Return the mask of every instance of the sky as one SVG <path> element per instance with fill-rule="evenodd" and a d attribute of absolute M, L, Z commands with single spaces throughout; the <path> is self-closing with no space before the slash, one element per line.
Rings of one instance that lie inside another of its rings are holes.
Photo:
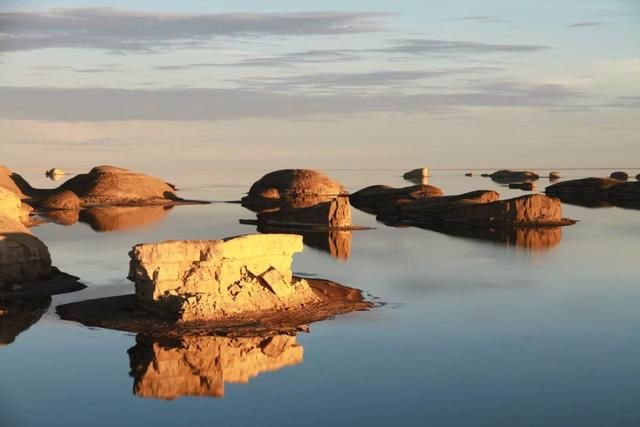
<path fill-rule="evenodd" d="M 499 168 L 640 167 L 640 2 L 633 0 L 580 0 L 332 1 L 116 1 L 0 1 L 0 158 L 9 168 L 84 168 L 106 163 L 141 169 L 150 163 L 170 168 L 278 168 L 282 167 L 345 168 Z"/>

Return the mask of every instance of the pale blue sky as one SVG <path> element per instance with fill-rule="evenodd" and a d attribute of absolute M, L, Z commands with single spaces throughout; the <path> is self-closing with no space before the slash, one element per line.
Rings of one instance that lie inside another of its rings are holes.
<path fill-rule="evenodd" d="M 272 136 L 290 128 L 321 141 L 321 123 L 331 120 L 345 131 L 343 144 L 354 144 L 351 134 L 384 116 L 389 126 L 402 126 L 406 147 L 413 147 L 422 133 L 456 134 L 425 148 L 425 156 L 436 153 L 448 167 L 457 161 L 443 148 L 454 145 L 467 146 L 469 138 L 483 139 L 497 149 L 509 139 L 516 149 L 504 162 L 519 159 L 518 145 L 530 144 L 528 133 L 557 134 L 563 145 L 558 153 L 578 167 L 571 153 L 580 147 L 594 147 L 607 140 L 616 148 L 606 156 L 608 163 L 640 155 L 636 141 L 640 88 L 640 3 L 632 0 L 553 0 L 366 1 L 179 1 L 3 1 L 0 5 L 0 95 L 5 100 L 0 107 L 1 145 L 8 147 L 36 138 L 49 148 L 63 136 L 33 129 L 59 124 L 58 129 L 82 128 L 86 135 L 74 132 L 74 151 L 88 149 L 87 140 L 121 141 L 132 136 L 116 135 L 109 127 L 129 121 L 127 133 L 147 134 L 150 128 L 176 124 L 173 133 L 198 121 L 211 129 L 223 127 L 231 144 L 240 137 L 259 141 L 268 129 Z M 508 120 L 524 132 L 509 137 L 498 126 Z M 257 133 L 252 139 L 245 131 L 250 122 Z M 578 140 L 579 126 L 591 129 Z M 308 122 L 306 129 L 292 123 L 302 119 Z M 366 141 L 351 147 L 357 153 Z"/>

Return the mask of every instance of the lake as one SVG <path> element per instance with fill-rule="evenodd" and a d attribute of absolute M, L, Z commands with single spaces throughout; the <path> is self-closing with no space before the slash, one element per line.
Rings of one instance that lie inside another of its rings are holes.
<path fill-rule="evenodd" d="M 273 343 L 255 339 L 189 338 L 177 343 L 158 343 L 151 337 L 87 327 L 58 319 L 56 305 L 134 291 L 128 279 L 128 250 L 136 243 L 176 239 L 214 239 L 255 232 L 255 227 L 238 222 L 256 215 L 237 204 L 221 203 L 239 199 L 266 170 L 145 170 L 178 185 L 181 197 L 217 201 L 213 204 L 131 213 L 120 230 L 96 231 L 87 223 L 39 225 L 32 231 L 48 245 L 55 266 L 78 277 L 89 287 L 81 292 L 55 296 L 41 319 L 0 350 L 0 425 L 9 427 L 150 425 L 159 426 L 413 426 L 638 426 L 640 417 L 640 211 L 612 207 L 588 208 L 563 204 L 564 214 L 579 223 L 538 236 L 511 235 L 500 239 L 449 235 L 429 230 L 385 226 L 370 215 L 353 208 L 353 223 L 373 229 L 353 231 L 337 249 L 321 235 L 293 259 L 295 272 L 329 279 L 361 290 L 379 306 L 369 311 L 352 313 L 310 325 L 310 331 Z M 433 170 L 429 181 L 449 195 L 477 189 L 496 189 L 504 197 L 523 195 L 479 176 L 465 177 L 462 170 Z M 407 185 L 400 170 L 327 170 L 351 191 L 373 184 Z M 608 175 L 610 170 L 562 170 L 565 178 Z M 15 169 L 36 186 L 54 186 L 38 173 Z M 182 360 L 191 370 L 176 372 L 168 361 Z M 540 191 L 549 183 L 544 177 L 537 185 Z"/>

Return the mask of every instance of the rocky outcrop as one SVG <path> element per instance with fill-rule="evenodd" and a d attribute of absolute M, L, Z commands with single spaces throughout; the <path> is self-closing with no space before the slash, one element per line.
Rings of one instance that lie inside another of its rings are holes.
<path fill-rule="evenodd" d="M 247 196 L 242 199 L 243 206 L 256 211 L 261 211 L 271 208 L 276 208 L 284 204 L 292 208 L 301 208 L 311 206 L 334 198 L 339 195 L 347 194 L 344 187 L 338 182 L 318 171 L 303 169 L 286 169 L 268 173 L 252 185 Z"/>
<path fill-rule="evenodd" d="M 438 197 L 443 195 L 442 190 L 436 187 L 428 185 L 417 185 L 400 188 L 396 188 L 385 185 L 373 185 L 360 190 L 354 193 L 349 196 L 351 203 L 357 208 L 370 213 L 378 213 L 384 210 L 395 210 L 398 206 L 412 203 L 417 200 Z"/>
<path fill-rule="evenodd" d="M 66 190 L 55 193 L 44 198 L 38 205 L 39 209 L 54 210 L 80 210 L 80 199 L 74 192 Z"/>
<path fill-rule="evenodd" d="M 640 182 L 627 182 L 609 178 L 586 178 L 574 180 L 564 181 L 547 187 L 545 191 L 547 195 L 560 198 L 564 202 L 589 206 L 603 202 L 623 207 L 640 208 Z"/>
<path fill-rule="evenodd" d="M 535 181 L 539 179 L 539 175 L 531 171 L 522 171 L 504 170 L 500 170 L 488 175 L 493 181 L 504 184 Z"/>
<path fill-rule="evenodd" d="M 403 178 L 410 181 L 414 182 L 416 181 L 420 182 L 425 178 L 429 177 L 429 172 L 428 168 L 418 168 L 420 169 L 415 169 L 407 172 L 403 174 Z"/>
<path fill-rule="evenodd" d="M 135 245 L 130 254 L 131 258 L 129 278 L 135 283 L 136 295 L 139 305 L 158 314 L 174 317 L 183 321 L 224 319 L 243 314 L 298 307 L 315 302 L 317 298 L 305 280 L 293 278 L 291 268 L 293 254 L 302 251 L 302 237 L 294 235 L 273 235 L 249 235 L 223 240 L 199 241 L 169 241 L 161 243 Z"/>
<path fill-rule="evenodd" d="M 629 178 L 629 176 L 627 172 L 621 171 L 616 171 L 610 174 L 610 178 L 622 181 L 627 181 Z"/>
<path fill-rule="evenodd" d="M 80 174 L 68 180 L 55 189 L 37 189 L 32 187 L 19 175 L 10 171 L 4 167 L 0 167 L 0 186 L 7 189 L 32 205 L 39 205 L 48 200 L 52 207 L 47 208 L 61 209 L 55 206 L 61 199 L 65 200 L 64 204 L 70 204 L 70 192 L 78 197 L 80 207 L 112 205 L 121 206 L 166 205 L 185 201 L 176 195 L 175 186 L 153 177 L 112 166 L 99 166 L 84 174 Z"/>
<path fill-rule="evenodd" d="M 296 342 L 296 336 L 280 335 L 267 337 L 235 338 L 208 336 L 186 336 L 171 340 L 159 340 L 140 335 L 136 336 L 136 345 L 128 351 L 130 361 L 131 375 L 134 379 L 133 393 L 141 397 L 171 400 L 185 396 L 223 397 L 225 392 L 224 383 L 233 383 L 244 384 L 262 373 L 276 371 L 285 367 L 300 364 L 303 360 L 303 347 Z"/>
<path fill-rule="evenodd" d="M 282 208 L 278 210 L 262 212 L 257 214 L 258 225 L 265 227 L 278 227 L 313 228 L 320 229 L 324 228 L 335 229 L 348 229 L 352 227 L 350 202 L 348 198 L 340 196 L 326 202 L 322 202 L 312 206 L 301 208 Z"/>

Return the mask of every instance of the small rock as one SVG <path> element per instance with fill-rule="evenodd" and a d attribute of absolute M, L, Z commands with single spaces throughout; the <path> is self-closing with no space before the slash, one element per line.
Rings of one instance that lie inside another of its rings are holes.
<path fill-rule="evenodd" d="M 549 173 L 549 179 L 553 181 L 561 178 L 560 173 L 557 171 L 553 171 Z"/>
<path fill-rule="evenodd" d="M 619 180 L 623 181 L 627 181 L 629 177 L 628 173 L 627 173 L 623 171 L 618 171 L 611 173 L 610 178 Z"/>
<path fill-rule="evenodd" d="M 527 191 L 531 191 L 535 188 L 535 184 L 530 182 L 526 182 L 522 183 L 512 183 L 507 186 L 511 189 L 519 189 Z"/>
<path fill-rule="evenodd" d="M 473 175 L 473 173 L 472 172 L 469 172 L 465 173 L 465 176 L 468 177 L 472 177 Z"/>
<path fill-rule="evenodd" d="M 423 178 L 424 177 L 428 177 L 429 173 L 428 168 L 418 168 L 420 169 L 415 169 L 405 173 L 403 176 L 404 179 L 411 180 L 419 180 Z"/>

